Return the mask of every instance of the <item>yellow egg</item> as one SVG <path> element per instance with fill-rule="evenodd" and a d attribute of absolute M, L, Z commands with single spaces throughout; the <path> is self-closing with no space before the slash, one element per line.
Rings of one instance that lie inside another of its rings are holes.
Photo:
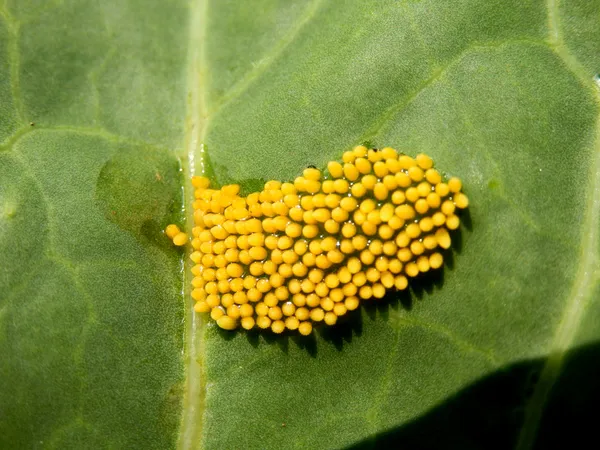
<path fill-rule="evenodd" d="M 461 209 L 464 209 L 468 207 L 469 203 L 468 197 L 464 194 L 460 192 L 454 196 L 454 201 L 457 207 Z"/>
<path fill-rule="evenodd" d="M 436 269 L 440 268 L 442 266 L 443 262 L 443 257 L 441 253 L 436 252 L 436 253 L 431 254 L 429 258 L 429 263 L 431 268 Z"/>
<path fill-rule="evenodd" d="M 332 311 L 325 313 L 324 320 L 324 321 L 326 324 L 331 326 L 336 324 L 337 322 L 337 315 L 333 312 Z"/>
<path fill-rule="evenodd" d="M 301 322 L 298 327 L 298 330 L 302 335 L 307 336 L 311 334 L 312 330 L 312 324 L 309 322 Z"/>
<path fill-rule="evenodd" d="M 469 206 L 469 198 L 462 192 L 463 184 L 456 176 L 445 181 L 429 156 L 420 154 L 413 158 L 388 147 L 378 150 L 359 146 L 342 154 L 342 161 L 329 161 L 326 173 L 312 166 L 305 169 L 293 182 L 267 181 L 262 191 L 242 196 L 238 185 L 226 185 L 219 189 L 209 189 L 209 180 L 204 177 L 193 177 L 193 223 L 190 259 L 194 262 L 191 280 L 195 311 L 209 314 L 219 327 L 229 330 L 239 327 L 269 329 L 278 335 L 286 329 L 309 335 L 315 323 L 336 324 L 338 317 L 358 308 L 361 299 L 381 299 L 389 289 L 403 290 L 408 287 L 408 279 L 443 266 L 443 250 L 449 249 L 451 242 L 450 232 L 460 227 L 459 211 Z M 166 227 L 165 233 L 175 245 L 184 246 L 190 239 L 175 224 Z"/>
<path fill-rule="evenodd" d="M 347 297 L 345 300 L 344 305 L 346 306 L 347 310 L 351 311 L 357 309 L 359 305 L 359 300 L 357 297 L 353 296 L 351 297 Z"/>
<path fill-rule="evenodd" d="M 282 333 L 285 329 L 285 322 L 281 320 L 276 320 L 272 322 L 271 327 L 272 331 L 277 334 L 278 334 Z"/>
<path fill-rule="evenodd" d="M 355 165 L 350 163 L 346 163 L 343 167 L 343 173 L 345 178 L 350 181 L 356 181 L 359 177 L 360 174 L 359 171 Z"/>
<path fill-rule="evenodd" d="M 314 322 L 319 322 L 323 320 L 325 315 L 325 314 L 324 310 L 319 307 L 314 307 L 310 312 L 310 319 Z"/>
<path fill-rule="evenodd" d="M 366 195 L 367 191 L 366 187 L 361 183 L 354 183 L 351 187 L 351 192 L 352 196 L 356 198 L 360 198 Z"/>
<path fill-rule="evenodd" d="M 241 320 L 241 325 L 244 329 L 249 330 L 251 330 L 255 325 L 255 319 L 252 317 L 243 317 Z"/>
<path fill-rule="evenodd" d="M 210 311 L 210 307 L 206 302 L 200 301 L 194 304 L 194 310 L 199 313 L 203 313 L 208 312 Z"/>
<path fill-rule="evenodd" d="M 180 231 L 179 227 L 175 224 L 169 224 L 165 229 L 165 234 L 171 239 L 173 239 L 176 235 L 180 233 Z"/>
<path fill-rule="evenodd" d="M 415 157 L 415 159 L 418 165 L 421 169 L 429 169 L 433 166 L 433 162 L 431 158 L 428 156 L 424 154 L 420 154 Z"/>
<path fill-rule="evenodd" d="M 192 179 L 192 184 L 195 188 L 199 188 L 204 189 L 208 188 L 210 184 L 210 182 L 208 178 L 199 176 L 193 176 Z"/>
<path fill-rule="evenodd" d="M 270 327 L 271 325 L 271 320 L 269 317 L 263 316 L 259 316 L 256 320 L 256 325 L 261 328 L 264 329 L 266 329 Z"/>
<path fill-rule="evenodd" d="M 285 327 L 290 330 L 294 330 L 298 329 L 300 322 L 297 317 L 287 317 L 285 320 Z"/>
<path fill-rule="evenodd" d="M 458 178 L 454 177 L 448 181 L 448 187 L 451 193 L 457 193 L 461 191 L 462 186 L 462 182 Z"/>

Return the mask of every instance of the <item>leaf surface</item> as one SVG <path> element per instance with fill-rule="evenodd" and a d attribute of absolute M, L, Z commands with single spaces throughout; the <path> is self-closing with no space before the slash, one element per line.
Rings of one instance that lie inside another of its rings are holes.
<path fill-rule="evenodd" d="M 181 277 L 181 253 L 164 241 L 161 231 L 168 222 L 181 219 L 181 166 L 174 152 L 182 148 L 185 101 L 185 53 L 187 9 L 182 4 L 155 2 L 155 8 L 145 8 L 144 2 L 14 1 L 0 4 L 0 286 L 0 448 L 169 448 L 176 444 L 184 385 Z"/>
<path fill-rule="evenodd" d="M 600 2 L 536 0 L 384 1 L 133 1 L 119 2 L 8 0 L 0 4 L 0 324 L 0 378 L 5 388 L 0 394 L 0 447 L 25 448 L 342 448 L 404 443 L 407 448 L 431 447 L 435 435 L 452 448 L 531 448 L 551 441 L 562 412 L 575 405 L 585 412 L 593 373 L 589 361 L 596 359 L 599 334 L 600 97 L 596 74 L 600 69 Z M 185 185 L 185 204 L 191 203 L 187 174 L 206 172 L 219 184 L 240 183 L 248 192 L 269 179 L 293 180 L 307 164 L 321 167 L 355 144 L 366 142 L 375 146 L 391 145 L 409 154 L 430 153 L 440 170 L 462 178 L 472 206 L 444 275 L 416 283 L 410 293 L 367 306 L 336 328 L 320 330 L 312 339 L 223 332 L 192 313 L 182 252 L 171 247 L 160 231 L 171 221 L 183 223 L 181 185 Z"/>

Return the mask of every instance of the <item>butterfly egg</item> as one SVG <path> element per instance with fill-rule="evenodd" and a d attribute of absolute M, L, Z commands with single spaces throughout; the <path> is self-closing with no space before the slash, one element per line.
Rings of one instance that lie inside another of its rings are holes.
<path fill-rule="evenodd" d="M 205 177 L 197 176 L 193 176 L 192 179 L 192 186 L 198 189 L 205 189 L 209 187 L 210 183 L 209 179 Z"/>
<path fill-rule="evenodd" d="M 311 323 L 309 322 L 301 322 L 298 327 L 298 329 L 299 333 L 305 336 L 307 336 L 311 334 L 313 328 Z"/>
<path fill-rule="evenodd" d="M 187 234 L 183 232 L 179 232 L 174 236 L 172 240 L 175 246 L 182 246 L 186 244 L 188 241 L 188 236 Z"/>
<path fill-rule="evenodd" d="M 165 234 L 171 239 L 173 239 L 176 235 L 180 233 L 180 228 L 175 224 L 169 224 L 165 229 Z"/>
<path fill-rule="evenodd" d="M 407 290 L 409 279 L 443 266 L 443 251 L 451 247 L 451 232 L 460 226 L 459 211 L 469 206 L 469 199 L 462 191 L 462 181 L 454 177 L 445 181 L 429 156 L 420 154 L 413 158 L 388 147 L 378 150 L 359 146 L 342 154 L 342 161 L 329 161 L 325 174 L 313 167 L 306 168 L 293 182 L 267 181 L 262 191 L 240 197 L 239 185 L 226 185 L 219 189 L 211 189 L 208 178 L 193 176 L 194 198 L 194 222 L 191 258 L 194 262 L 192 285 L 195 312 L 206 313 L 223 329 L 268 329 L 277 334 L 290 330 L 305 335 L 312 333 L 314 323 L 336 324 L 338 318 L 359 307 L 360 300 L 382 299 L 388 290 Z M 169 225 L 164 232 L 177 245 L 184 245 L 188 238 L 176 225 Z"/>
<path fill-rule="evenodd" d="M 272 331 L 277 334 L 279 334 L 281 333 L 285 330 L 286 326 L 284 321 L 280 320 L 275 320 L 277 321 L 272 322 L 271 327 Z"/>
<path fill-rule="evenodd" d="M 284 322 L 285 328 L 286 328 L 293 331 L 299 328 L 300 322 L 296 317 L 289 317 L 285 319 L 285 324 Z"/>

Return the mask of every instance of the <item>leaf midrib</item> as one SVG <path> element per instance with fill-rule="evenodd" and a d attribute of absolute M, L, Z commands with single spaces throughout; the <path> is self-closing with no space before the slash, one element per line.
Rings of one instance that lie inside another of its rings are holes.
<path fill-rule="evenodd" d="M 204 144 L 207 118 L 206 95 L 206 60 L 205 55 L 206 19 L 208 8 L 208 0 L 195 0 L 190 7 L 191 16 L 189 26 L 187 69 L 188 88 L 185 136 L 185 144 L 187 164 L 182 164 L 186 181 L 197 173 L 203 173 L 206 169 Z M 185 254 L 182 292 L 184 299 L 184 328 L 184 353 L 185 387 L 182 406 L 182 414 L 178 444 L 180 449 L 188 449 L 201 446 L 202 438 L 205 388 L 204 357 L 204 339 L 202 334 L 203 322 L 194 312 L 191 298 L 188 261 L 189 261 L 189 251 Z M 186 229 L 191 235 L 192 212 L 187 206 L 192 204 L 194 193 L 189 183 L 184 183 L 184 206 L 186 214 Z"/>
<path fill-rule="evenodd" d="M 183 164 L 187 181 L 197 173 L 204 174 L 207 170 L 207 164 L 205 140 L 210 116 L 214 116 L 234 99 L 242 95 L 248 88 L 281 54 L 295 39 L 304 26 L 314 18 L 322 0 L 312 0 L 293 27 L 271 51 L 265 61 L 243 77 L 217 104 L 213 111 L 209 111 L 206 98 L 207 63 L 205 54 L 206 26 L 205 20 L 208 10 L 208 0 L 196 0 L 191 7 L 191 15 L 188 46 L 188 101 L 186 117 L 185 143 L 187 166 Z M 185 333 L 184 338 L 186 383 L 178 447 L 184 449 L 201 448 L 203 421 L 205 388 L 206 382 L 204 370 L 204 338 L 202 333 L 203 321 L 194 312 L 190 294 L 190 287 L 188 260 L 189 253 L 186 253 L 182 292 L 185 304 Z M 184 207 L 191 204 L 194 197 L 193 190 L 186 184 L 184 188 Z M 191 234 L 192 211 L 186 208 L 186 227 Z"/>

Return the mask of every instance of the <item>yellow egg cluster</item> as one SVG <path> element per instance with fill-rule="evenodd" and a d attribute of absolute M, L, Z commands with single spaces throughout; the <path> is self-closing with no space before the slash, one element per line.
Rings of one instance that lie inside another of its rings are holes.
<path fill-rule="evenodd" d="M 320 169 L 308 168 L 293 183 L 266 182 L 263 191 L 240 197 L 238 184 L 210 190 L 208 178 L 193 177 L 192 183 L 195 189 L 193 241 L 192 295 L 197 312 L 209 313 L 221 328 L 231 330 L 240 326 L 248 330 L 256 327 L 280 333 L 287 329 L 309 335 L 317 322 L 334 325 L 339 317 L 358 307 L 361 299 L 382 298 L 389 289 L 405 290 L 410 278 L 443 266 L 442 249 L 448 249 L 452 243 L 449 231 L 460 227 L 456 210 L 468 207 L 468 198 L 461 190 L 461 181 L 454 177 L 445 182 L 429 156 L 421 154 L 413 158 L 388 147 L 378 150 L 359 146 L 343 154 L 343 162 L 331 161 L 327 167 L 330 176 L 323 177 Z M 176 226 L 170 225 L 165 232 L 178 245 L 184 238 Z"/>

